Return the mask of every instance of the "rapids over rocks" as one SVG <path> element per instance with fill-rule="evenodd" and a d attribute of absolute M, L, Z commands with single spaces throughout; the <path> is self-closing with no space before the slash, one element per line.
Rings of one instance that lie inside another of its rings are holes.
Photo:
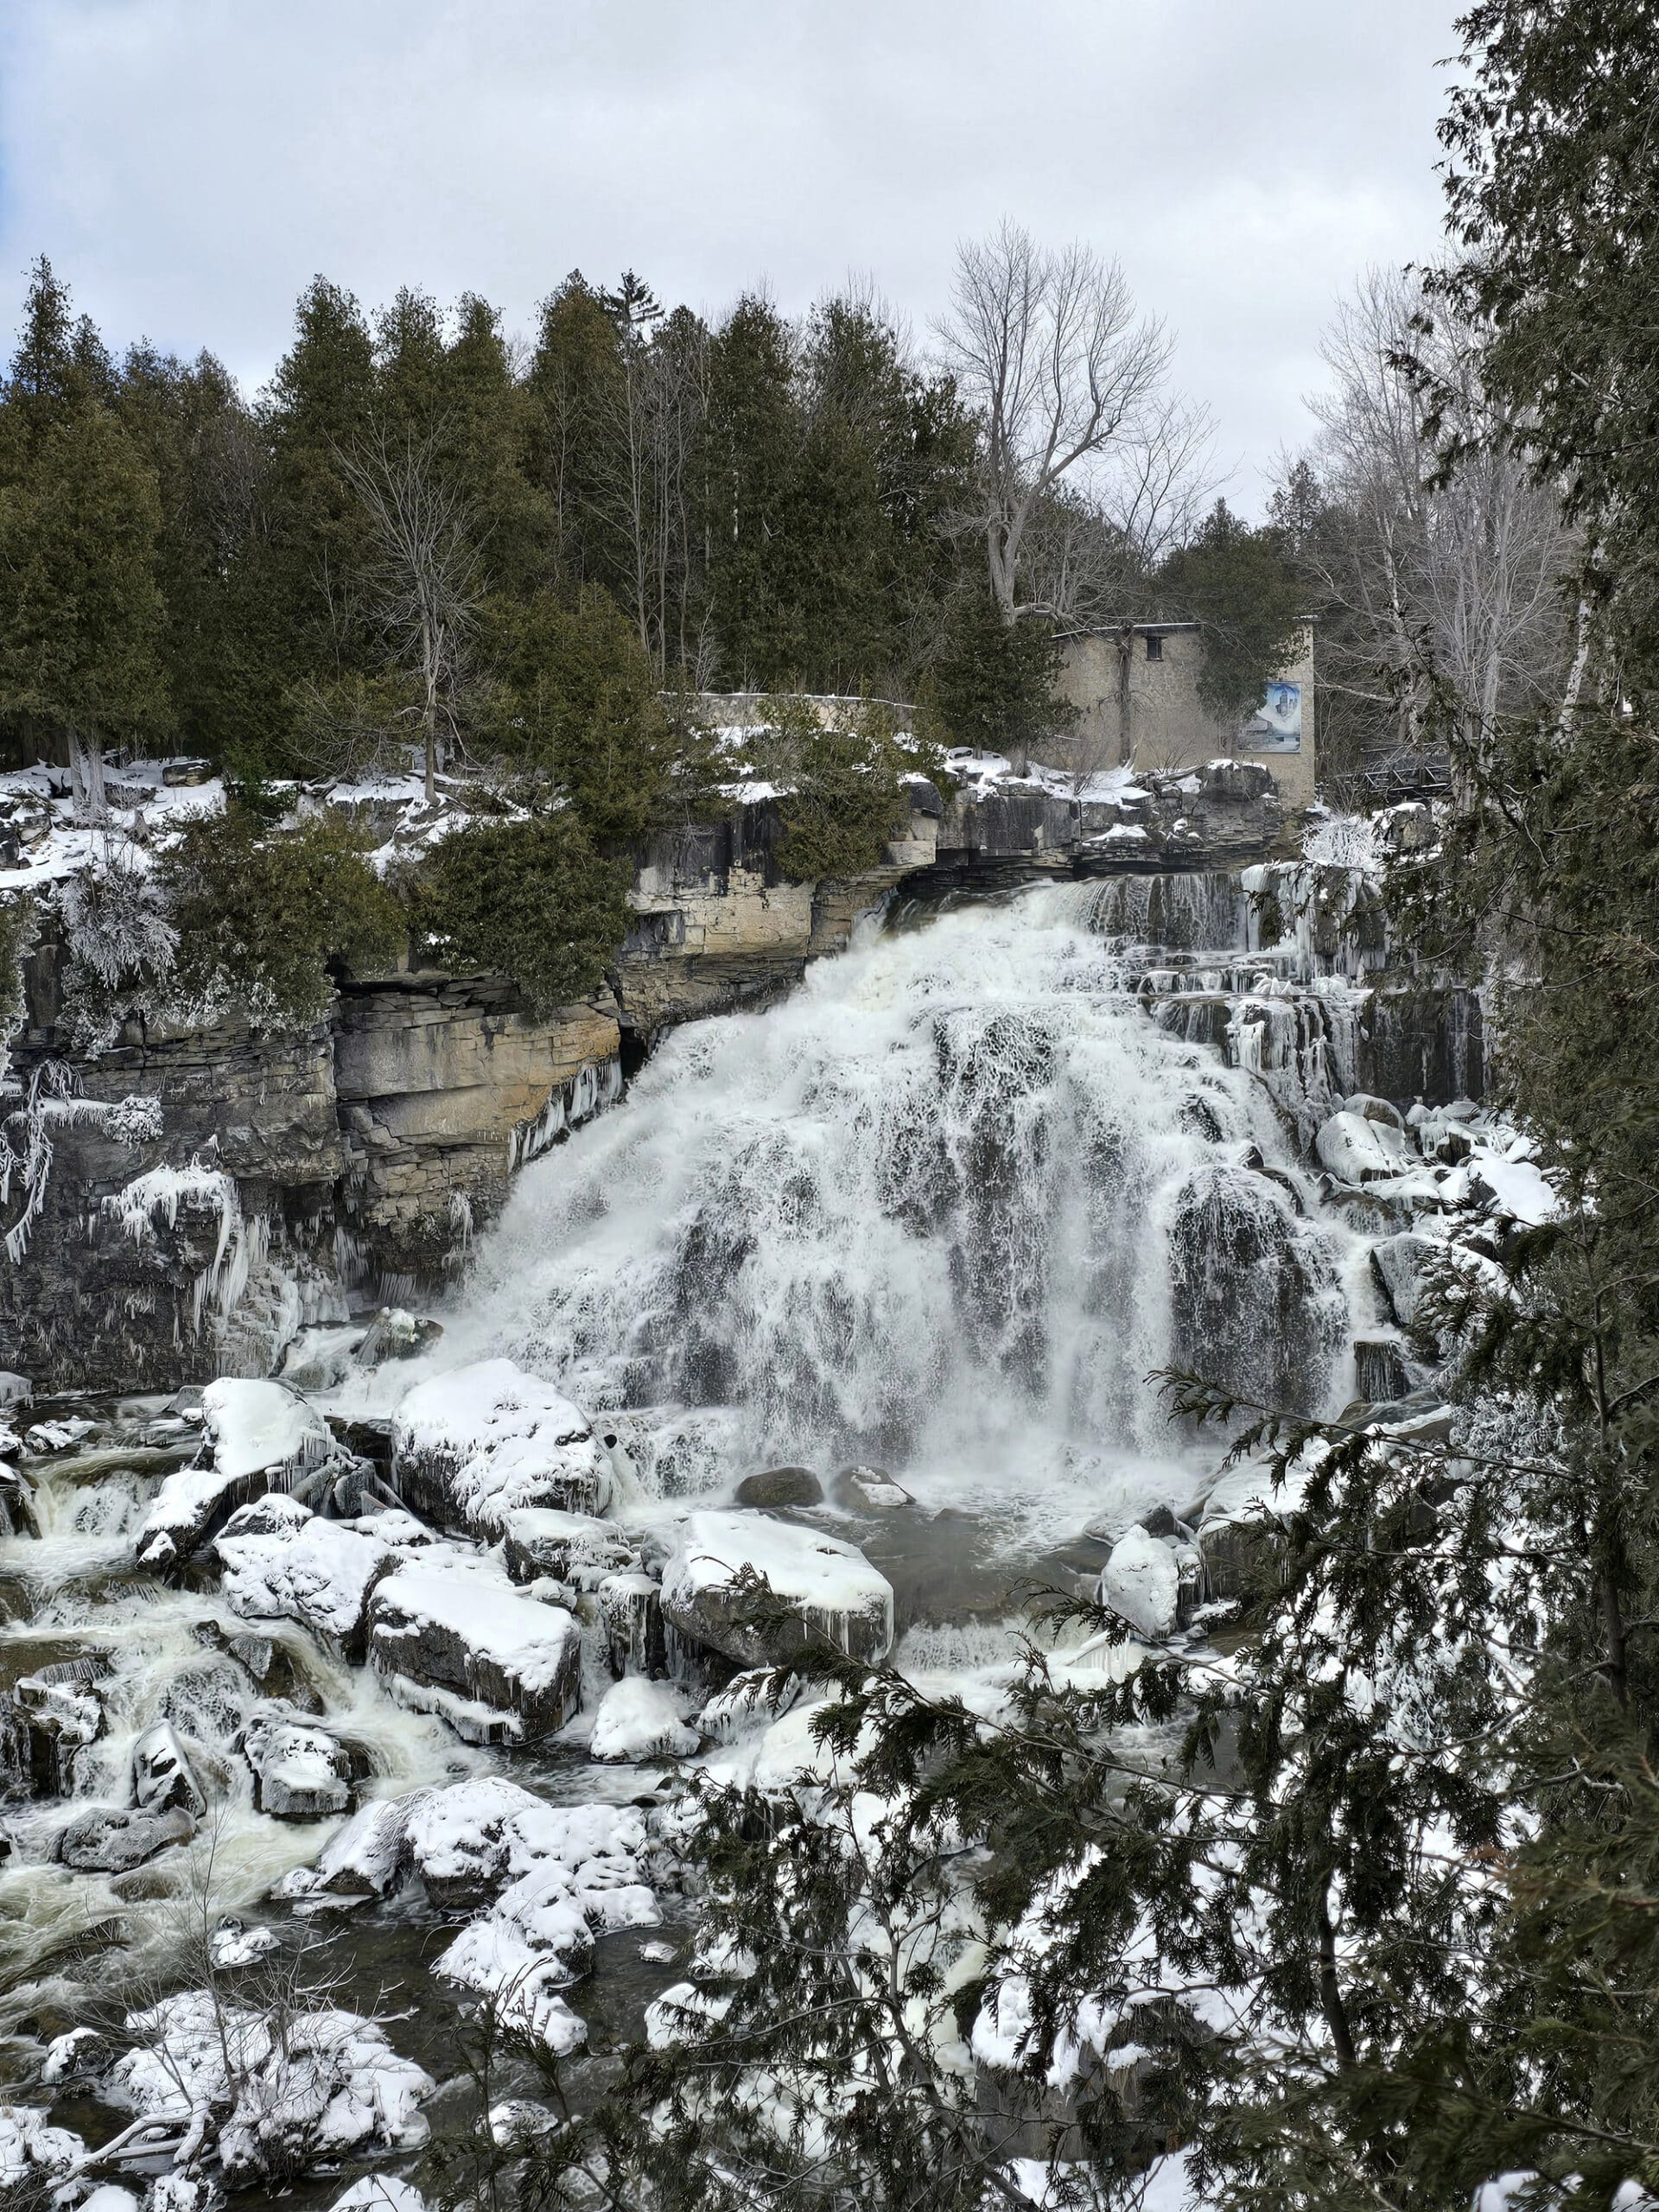
<path fill-rule="evenodd" d="M 685 1933 L 652 1754 L 692 1754 L 785 1777 L 807 1752 L 806 1719 L 746 1704 L 741 1669 L 768 1655 L 729 1605 L 734 1554 L 759 1567 L 803 1622 L 856 1651 L 956 1676 L 1006 1665 L 1025 1580 L 1102 1587 L 1141 1634 L 1200 1637 L 1224 1582 L 1238 1499 L 1215 1492 L 1216 1444 L 1171 1427 L 1154 1376 L 1188 1368 L 1243 1397 L 1315 1412 L 1409 1389 L 1410 1226 L 1471 1154 L 1461 1124 L 1357 1097 L 1382 946 L 1356 876 L 1295 865 L 1227 876 L 1118 878 L 890 911 L 776 1008 L 691 1023 L 665 1039 L 620 1101 L 529 1165 L 435 1330 L 405 1315 L 305 1333 L 276 1381 L 221 1381 L 178 1398 L 10 1408 L 10 1537 L 0 1541 L 0 1767 L 6 1789 L 0 1897 L 0 2171 L 121 2177 L 137 2190 L 175 2158 L 244 2183 L 302 2168 L 313 2204 L 331 2205 L 353 2159 L 418 2160 L 426 2134 L 465 2113 L 455 2008 L 493 1995 L 582 2075 L 671 1975 Z M 259 2041 L 272 1999 L 202 1994 L 305 1942 L 314 1980 L 283 1984 L 303 2057 Z M 296 2134 L 275 2123 L 297 2065 Z"/>

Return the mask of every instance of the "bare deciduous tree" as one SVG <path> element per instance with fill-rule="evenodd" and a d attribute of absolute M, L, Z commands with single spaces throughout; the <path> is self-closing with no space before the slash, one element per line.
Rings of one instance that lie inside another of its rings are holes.
<path fill-rule="evenodd" d="M 960 246 L 950 314 L 938 327 L 944 359 L 982 422 L 977 507 L 961 522 L 983 536 L 992 592 L 1004 620 L 1059 612 L 1027 576 L 1027 544 L 1036 518 L 1061 492 L 1116 493 L 1127 514 L 1142 519 L 1167 502 L 1173 456 L 1191 442 L 1195 417 L 1171 409 L 1165 390 L 1172 342 L 1156 321 L 1139 320 L 1122 269 L 1079 243 L 1058 251 L 1039 247 L 1022 227 L 1006 220 L 989 238 Z M 1103 501 L 1109 521 L 1114 501 Z"/>
<path fill-rule="evenodd" d="M 452 737 L 465 643 L 475 615 L 483 584 L 474 512 L 465 492 L 444 472 L 440 426 L 423 437 L 395 441 L 382 429 L 350 454 L 338 455 L 342 471 L 362 502 L 372 529 L 376 551 L 364 579 L 367 613 L 385 639 L 390 658 L 415 683 L 428 804 L 435 802 L 441 725 L 447 723 Z"/>
<path fill-rule="evenodd" d="M 1416 747 L 1424 737 L 1435 681 L 1441 682 L 1472 741 L 1502 714 L 1562 711 L 1575 664 L 1560 587 L 1571 547 L 1555 494 L 1527 466 L 1519 426 L 1496 409 L 1481 385 L 1479 333 L 1453 324 L 1442 309 L 1427 318 L 1421 284 L 1403 274 L 1372 272 L 1340 308 L 1324 348 L 1332 385 L 1311 404 L 1323 429 L 1319 468 L 1334 523 L 1314 549 L 1320 583 L 1342 613 L 1324 655 L 1323 683 L 1356 704 L 1401 747 Z M 1440 397 L 1440 422 L 1431 425 L 1423 379 L 1407 362 L 1414 359 Z M 1458 456 L 1449 474 L 1441 466 L 1441 444 L 1451 438 Z"/>

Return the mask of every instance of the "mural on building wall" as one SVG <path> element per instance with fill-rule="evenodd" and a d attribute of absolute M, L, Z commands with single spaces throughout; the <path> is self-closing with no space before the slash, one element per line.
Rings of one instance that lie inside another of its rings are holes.
<path fill-rule="evenodd" d="M 1263 703 L 1243 726 L 1240 744 L 1255 752 L 1298 753 L 1301 750 L 1301 686 L 1296 683 L 1277 680 L 1268 684 Z"/>

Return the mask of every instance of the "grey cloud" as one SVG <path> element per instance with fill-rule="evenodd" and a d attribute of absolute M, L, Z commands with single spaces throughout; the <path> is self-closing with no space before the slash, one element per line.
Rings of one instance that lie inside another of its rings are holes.
<path fill-rule="evenodd" d="M 28 259 L 46 250 L 115 343 L 141 334 L 185 353 L 207 344 L 257 385 L 285 346 L 295 294 L 319 270 L 377 302 L 404 282 L 486 293 L 517 327 L 572 264 L 604 276 L 631 263 L 664 296 L 715 310 L 759 282 L 791 311 L 857 270 L 922 327 L 943 300 L 954 242 L 1010 213 L 1047 238 L 1082 235 L 1122 259 L 1142 304 L 1177 330 L 1180 379 L 1214 410 L 1236 495 L 1254 505 L 1274 450 L 1307 435 L 1300 395 L 1318 379 L 1318 337 L 1333 297 L 1361 267 L 1432 253 L 1440 225 L 1433 126 L 1445 92 L 1434 63 L 1453 48 L 1453 0 L 1393 0 L 1387 8 L 1322 0 L 630 0 L 630 5 L 543 0 L 283 0 L 279 7 L 200 0 L 36 0 L 12 13 L 0 94 L 0 312 L 13 324 Z"/>

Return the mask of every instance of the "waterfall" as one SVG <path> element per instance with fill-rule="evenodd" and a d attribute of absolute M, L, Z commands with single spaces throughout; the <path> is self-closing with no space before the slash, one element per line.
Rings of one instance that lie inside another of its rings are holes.
<path fill-rule="evenodd" d="M 1268 1091 L 1196 1036 L 1151 1017 L 1099 885 L 1046 887 L 883 931 L 870 924 L 782 1007 L 698 1022 L 668 1039 L 619 1105 L 524 1170 L 448 1325 L 444 1362 L 505 1348 L 588 1406 L 673 1421 L 689 1408 L 721 1408 L 721 1440 L 747 1460 L 873 1461 L 894 1468 L 930 1503 L 1024 1513 L 1087 1497 L 1110 1469 L 1178 1457 L 1150 1372 L 1179 1363 L 1272 1402 L 1313 1408 L 1338 1388 L 1348 1319 L 1338 1282 L 1338 1232 L 1318 1225 Z M 1203 881 L 1204 921 L 1237 912 L 1236 881 Z"/>

